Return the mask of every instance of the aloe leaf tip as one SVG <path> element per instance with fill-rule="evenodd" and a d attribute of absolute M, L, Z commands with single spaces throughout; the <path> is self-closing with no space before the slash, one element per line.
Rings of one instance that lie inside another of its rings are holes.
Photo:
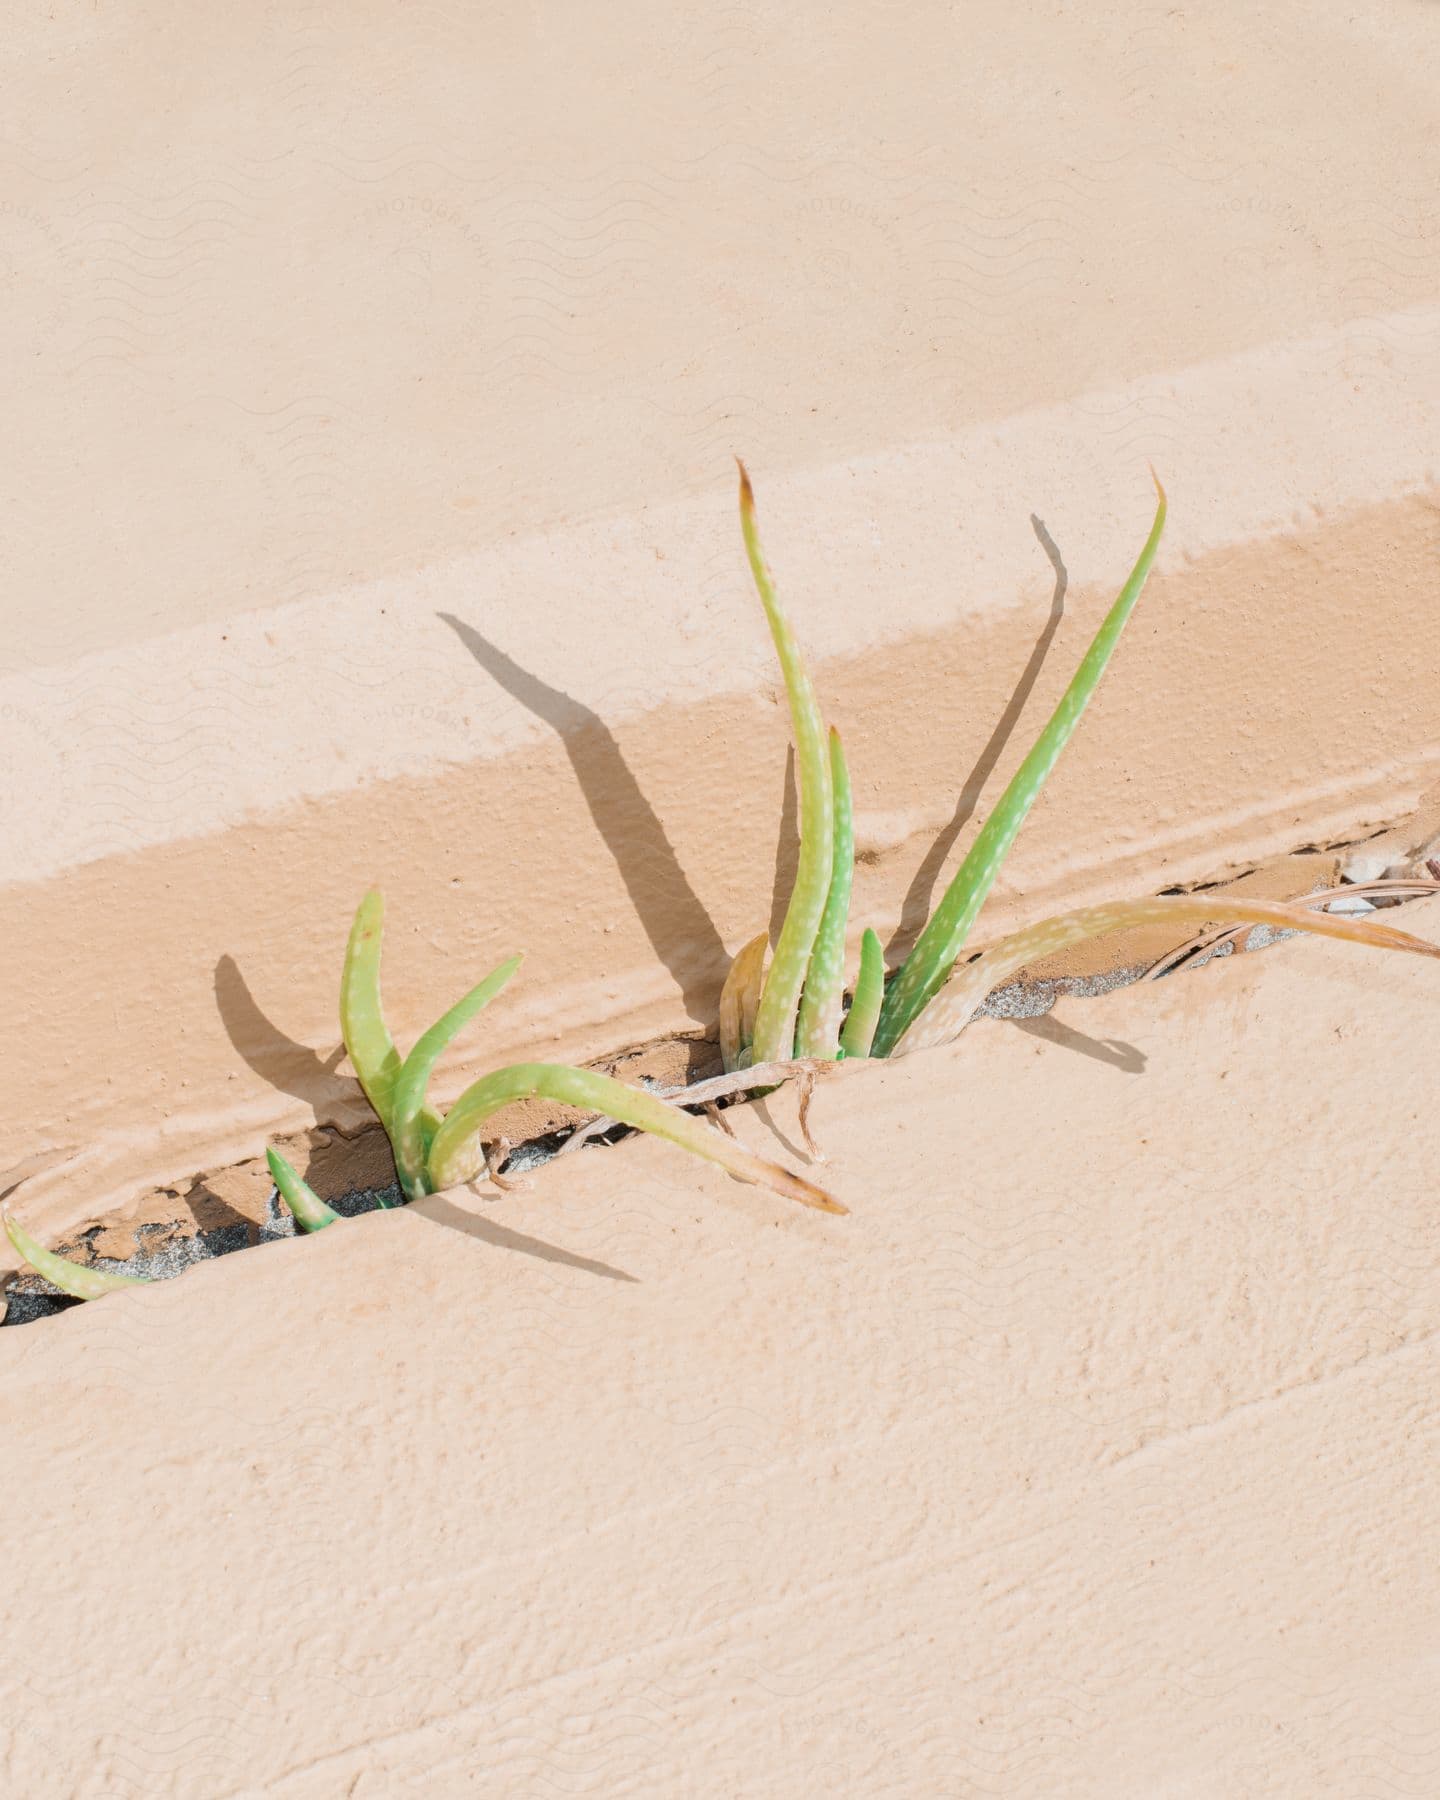
<path fill-rule="evenodd" d="M 282 1155 L 271 1147 L 266 1147 L 266 1161 L 276 1186 L 300 1229 L 307 1233 L 318 1231 L 337 1221 L 342 1216 L 325 1203 Z"/>

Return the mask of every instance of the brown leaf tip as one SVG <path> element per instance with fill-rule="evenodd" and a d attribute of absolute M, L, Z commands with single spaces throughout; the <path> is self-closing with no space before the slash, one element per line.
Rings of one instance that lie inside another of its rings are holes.
<path fill-rule="evenodd" d="M 792 1172 L 786 1171 L 789 1178 L 791 1196 L 802 1203 L 825 1212 L 838 1215 L 848 1215 L 850 1209 L 817 1185 Z"/>

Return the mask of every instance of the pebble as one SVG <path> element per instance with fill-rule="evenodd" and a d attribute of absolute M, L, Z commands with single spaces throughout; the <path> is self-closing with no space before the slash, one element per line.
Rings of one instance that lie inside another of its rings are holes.
<path fill-rule="evenodd" d="M 1391 865 L 1391 858 L 1384 853 L 1371 853 L 1356 855 L 1340 866 L 1341 880 L 1354 885 L 1367 884 L 1384 878 Z"/>

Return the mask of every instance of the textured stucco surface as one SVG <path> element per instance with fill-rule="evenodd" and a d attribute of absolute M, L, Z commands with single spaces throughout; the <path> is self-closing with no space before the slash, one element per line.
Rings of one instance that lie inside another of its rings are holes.
<path fill-rule="evenodd" d="M 840 1071 L 813 1110 L 849 1218 L 808 1215 L 643 1142 L 549 1166 L 531 1192 L 483 1202 L 461 1193 L 224 1260 L 168 1284 L 0 1336 L 0 1416 L 10 1451 L 0 1757 L 5 1792 L 91 1795 L 691 1794 L 1362 1795 L 1435 1793 L 1440 1502 L 1440 1237 L 1432 1186 L 1440 970 L 1417 961 L 1304 940 L 1172 982 L 1060 1005 L 1063 1030 L 984 1020 L 952 1049 Z M 1406 912 L 1409 927 L 1440 939 L 1432 901 Z M 776 1140 L 753 1111 L 731 1116 L 757 1146 Z"/>
<path fill-rule="evenodd" d="M 391 1010 L 407 1035 L 512 949 L 530 951 L 523 984 L 486 1018 L 488 1054 L 598 1055 L 664 1031 L 709 1026 L 725 957 L 768 916 L 784 785 L 784 712 L 734 530 L 731 451 L 752 463 L 771 550 L 830 709 L 852 743 L 864 855 L 856 914 L 903 938 L 967 822 L 990 805 L 1145 532 L 1149 458 L 1172 487 L 1172 528 L 1142 612 L 996 897 L 997 923 L 1067 900 L 1215 877 L 1301 845 L 1357 836 L 1405 815 L 1436 782 L 1434 447 L 1440 436 L 1435 20 L 1425 5 L 1086 9 L 989 1 L 957 9 L 673 8 L 663 18 L 502 6 L 212 12 L 182 35 L 150 4 L 31 13 L 10 32 L 0 176 L 0 326 L 8 351 L 0 706 L 0 928 L 7 946 L 7 1098 L 0 1163 L 76 1148 L 73 1182 L 43 1201 L 50 1229 L 255 1150 L 265 1134 L 357 1119 L 351 1085 L 333 1068 L 335 967 L 355 899 L 376 878 L 392 897 Z M 1055 557 L 1069 582 L 1054 639 Z"/>
<path fill-rule="evenodd" d="M 768 546 L 857 778 L 857 920 L 901 945 L 1055 698 L 1146 530 L 1151 460 L 1170 484 L 1173 522 L 1142 609 L 996 893 L 986 932 L 1074 903 L 1207 878 L 1386 827 L 1440 802 L 1435 444 L 1440 443 L 1440 46 L 1428 3 L 1079 7 L 1046 0 L 660 8 L 388 4 L 173 9 L 128 1 L 31 9 L 7 23 L 0 167 L 0 331 L 8 375 L 0 474 L 0 938 L 6 953 L 0 1170 L 71 1156 L 16 1197 L 42 1238 L 258 1153 L 269 1137 L 365 1123 L 336 1044 L 335 985 L 349 914 L 371 880 L 390 895 L 387 1004 L 406 1041 L 503 954 L 529 950 L 524 977 L 437 1078 L 447 1097 L 479 1057 L 596 1056 L 711 1023 L 726 956 L 765 922 L 787 871 L 784 712 L 735 532 L 732 451 L 754 470 Z M 0 1647 L 0 1791 L 88 1800 L 492 1794 L 1430 1795 L 1438 1791 L 1437 973 L 1408 961 L 1306 942 L 1022 1023 L 982 1022 L 952 1051 L 838 1073 L 814 1107 L 848 1219 L 808 1217 L 642 1143 L 548 1167 L 528 1195 L 441 1197 L 0 1335 L 7 1530 Z M 247 1176 L 226 1170 L 204 1198 L 222 1224 Z"/>

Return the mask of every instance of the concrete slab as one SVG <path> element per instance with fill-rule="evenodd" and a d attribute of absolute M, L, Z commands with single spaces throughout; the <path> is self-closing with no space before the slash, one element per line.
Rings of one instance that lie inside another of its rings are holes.
<path fill-rule="evenodd" d="M 7 1791 L 180 1796 L 588 1792 L 929 1794 L 1224 1795 L 1436 1787 L 1437 1472 L 1438 1228 L 1430 1186 L 1440 990 L 1436 965 L 1304 939 L 1175 981 L 1062 1004 L 1063 1042 L 985 1019 L 951 1049 L 844 1069 L 817 1094 L 813 1116 L 850 1217 L 829 1219 L 737 1185 L 652 1141 L 552 1163 L 529 1193 L 483 1202 L 459 1193 L 243 1254 L 0 1336 L 0 1415 L 11 1451 L 3 1762 Z M 755 1112 L 732 1114 L 748 1141 L 774 1151 L 777 1136 Z M 1440 939 L 1432 901 L 1406 921 Z"/>

